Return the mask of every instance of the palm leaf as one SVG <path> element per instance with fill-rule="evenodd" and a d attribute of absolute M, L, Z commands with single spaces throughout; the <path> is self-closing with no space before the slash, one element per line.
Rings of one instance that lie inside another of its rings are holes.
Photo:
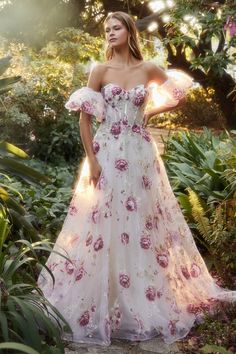
<path fill-rule="evenodd" d="M 27 182 L 31 181 L 36 182 L 49 182 L 50 180 L 49 178 L 37 171 L 23 164 L 22 164 L 11 158 L 1 157 L 0 155 L 0 169 L 7 170 L 15 175 L 19 176 Z"/>
<path fill-rule="evenodd" d="M 0 349 L 12 349 L 28 354 L 41 354 L 37 351 L 36 351 L 32 348 L 26 345 L 19 343 L 10 342 L 0 343 Z"/>
<path fill-rule="evenodd" d="M 21 149 L 12 144 L 5 141 L 1 141 L 0 144 L 0 151 L 3 155 L 4 154 L 10 153 L 18 157 L 23 158 L 29 158 L 29 155 L 26 153 Z"/>
<path fill-rule="evenodd" d="M 0 79 L 0 90 L 6 89 L 10 90 L 11 89 L 10 85 L 12 85 L 17 82 L 21 79 L 21 76 L 16 76 L 12 77 Z"/>

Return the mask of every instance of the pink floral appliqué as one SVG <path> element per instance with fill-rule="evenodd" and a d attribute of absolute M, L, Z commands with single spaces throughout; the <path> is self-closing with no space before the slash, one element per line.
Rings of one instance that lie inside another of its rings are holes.
<path fill-rule="evenodd" d="M 145 97 L 143 93 L 141 92 L 136 92 L 135 96 L 133 100 L 133 104 L 138 107 L 140 106 L 144 103 Z"/>
<path fill-rule="evenodd" d="M 113 96 L 120 95 L 122 92 L 122 88 L 118 86 L 114 86 L 111 91 Z"/>
<path fill-rule="evenodd" d="M 181 271 L 183 275 L 186 279 L 189 279 L 190 278 L 190 274 L 187 268 L 187 266 L 181 266 Z"/>
<path fill-rule="evenodd" d="M 67 273 L 68 274 L 70 275 L 74 272 L 75 266 L 73 262 L 66 260 L 65 263 L 65 269 Z"/>
<path fill-rule="evenodd" d="M 132 131 L 136 133 L 140 134 L 141 130 L 140 126 L 136 124 L 135 123 L 132 127 Z"/>
<path fill-rule="evenodd" d="M 88 325 L 90 318 L 90 316 L 89 311 L 85 311 L 81 316 L 78 321 L 80 325 L 80 326 L 84 326 Z"/>
<path fill-rule="evenodd" d="M 124 232 L 124 233 L 121 234 L 121 242 L 125 245 L 127 245 L 129 242 L 129 235 L 128 234 Z"/>
<path fill-rule="evenodd" d="M 97 183 L 96 187 L 100 190 L 104 190 L 107 184 L 107 180 L 105 178 L 103 174 L 101 174 Z"/>
<path fill-rule="evenodd" d="M 143 175 L 142 178 L 142 185 L 144 189 L 149 190 L 150 190 L 152 183 L 149 178 L 148 176 Z"/>
<path fill-rule="evenodd" d="M 156 297 L 156 291 L 155 287 L 151 286 L 150 286 L 146 289 L 145 293 L 146 297 L 149 301 L 154 301 Z"/>
<path fill-rule="evenodd" d="M 173 337 L 176 333 L 176 326 L 175 322 L 174 322 L 170 320 L 168 325 L 169 331 L 170 329 L 170 333 Z"/>
<path fill-rule="evenodd" d="M 127 210 L 130 211 L 137 211 L 137 203 L 135 198 L 131 196 L 127 198 L 125 205 Z"/>
<path fill-rule="evenodd" d="M 142 133 L 142 137 L 148 142 L 150 142 L 151 141 L 150 134 L 149 132 L 144 129 L 143 129 Z"/>
<path fill-rule="evenodd" d="M 201 271 L 199 267 L 196 263 L 193 263 L 191 266 L 190 272 L 191 276 L 195 278 L 199 276 L 201 273 Z"/>
<path fill-rule="evenodd" d="M 92 243 L 93 239 L 93 237 L 91 233 L 89 232 L 86 238 L 86 246 L 88 246 Z"/>
<path fill-rule="evenodd" d="M 77 207 L 75 205 L 71 204 L 69 207 L 69 214 L 72 216 L 76 215 L 78 211 Z"/>
<path fill-rule="evenodd" d="M 93 114 L 93 108 L 90 102 L 86 101 L 84 101 L 81 105 L 81 110 L 87 113 L 88 114 Z"/>
<path fill-rule="evenodd" d="M 119 159 L 115 161 L 115 168 L 121 171 L 126 171 L 128 168 L 128 164 L 127 160 L 123 159 Z"/>
<path fill-rule="evenodd" d="M 156 259 L 158 263 L 161 267 L 166 268 L 168 265 L 168 255 L 165 253 L 157 253 L 156 255 Z"/>
<path fill-rule="evenodd" d="M 100 146 L 98 142 L 94 141 L 93 140 L 92 147 L 93 145 L 93 150 L 94 154 L 97 154 L 100 149 Z"/>
<path fill-rule="evenodd" d="M 111 133 L 114 137 L 115 138 L 117 139 L 120 133 L 121 133 L 121 129 L 120 122 L 116 122 L 112 124 L 110 132 L 111 132 Z"/>
<path fill-rule="evenodd" d="M 102 237 L 100 236 L 96 241 L 94 244 L 94 250 L 97 251 L 98 251 L 103 248 L 104 244 Z"/>
<path fill-rule="evenodd" d="M 140 244 L 143 249 L 149 249 L 151 245 L 151 240 L 149 236 L 142 236 L 140 239 Z"/>
<path fill-rule="evenodd" d="M 81 280 L 85 273 L 85 270 L 83 266 L 81 266 L 81 267 L 75 270 L 75 281 L 77 281 Z"/>
<path fill-rule="evenodd" d="M 91 218 L 94 224 L 97 224 L 99 221 L 100 217 L 100 213 L 96 205 L 95 207 L 93 207 Z"/>
<path fill-rule="evenodd" d="M 127 274 L 121 273 L 119 276 L 119 282 L 121 286 L 125 288 L 129 288 L 130 286 L 130 278 Z"/>
<path fill-rule="evenodd" d="M 153 228 L 152 216 L 150 215 L 148 215 L 146 219 L 146 221 L 145 226 L 147 230 L 152 230 Z"/>

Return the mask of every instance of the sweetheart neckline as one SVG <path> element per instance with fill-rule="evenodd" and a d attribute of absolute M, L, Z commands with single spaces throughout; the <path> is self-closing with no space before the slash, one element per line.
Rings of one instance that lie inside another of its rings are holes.
<path fill-rule="evenodd" d="M 123 88 L 117 84 L 113 83 L 109 83 L 101 87 L 101 90 L 105 89 L 107 86 L 111 85 L 117 87 L 119 87 L 122 91 L 129 92 L 136 89 L 136 88 L 141 86 L 147 91 L 148 91 L 148 87 L 144 87 L 146 86 L 143 84 L 139 84 L 132 88 L 127 90 Z"/>

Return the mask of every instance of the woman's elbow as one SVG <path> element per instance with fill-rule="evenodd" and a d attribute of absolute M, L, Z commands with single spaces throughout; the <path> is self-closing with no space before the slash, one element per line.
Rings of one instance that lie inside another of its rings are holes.
<path fill-rule="evenodd" d="M 79 119 L 79 125 L 80 127 L 85 126 L 90 126 L 91 124 L 91 115 L 90 115 L 86 113 L 81 111 Z"/>
<path fill-rule="evenodd" d="M 178 106 L 182 106 L 186 104 L 187 100 L 185 95 L 184 97 L 182 97 L 179 101 Z"/>

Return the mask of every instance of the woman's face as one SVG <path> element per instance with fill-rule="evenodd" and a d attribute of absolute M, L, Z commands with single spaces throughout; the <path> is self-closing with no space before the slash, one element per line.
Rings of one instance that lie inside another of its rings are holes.
<path fill-rule="evenodd" d="M 125 26 L 122 22 L 114 18 L 110 18 L 105 24 L 105 29 L 106 39 L 110 46 L 112 47 L 116 47 L 122 45 L 127 44 L 128 38 L 128 31 Z"/>

